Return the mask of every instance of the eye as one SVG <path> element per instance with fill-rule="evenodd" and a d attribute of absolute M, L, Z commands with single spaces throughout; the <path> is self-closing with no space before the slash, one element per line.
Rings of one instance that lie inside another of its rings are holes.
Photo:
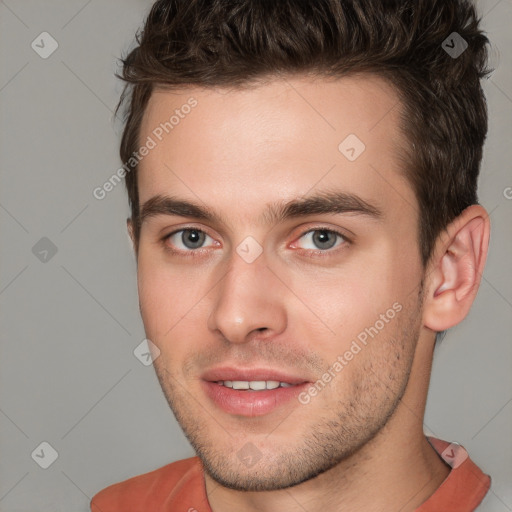
<path fill-rule="evenodd" d="M 202 248 L 206 241 L 213 242 L 213 239 L 202 230 L 191 228 L 187 228 L 171 233 L 165 237 L 165 241 L 173 246 L 180 251 L 191 251 Z"/>
<path fill-rule="evenodd" d="M 299 247 L 302 249 L 325 251 L 339 246 L 348 240 L 340 233 L 329 229 L 314 229 L 303 234 L 299 239 L 306 241 Z"/>

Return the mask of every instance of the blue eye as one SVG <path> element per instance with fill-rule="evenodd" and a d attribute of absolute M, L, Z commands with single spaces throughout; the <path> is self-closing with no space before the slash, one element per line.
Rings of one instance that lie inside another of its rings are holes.
<path fill-rule="evenodd" d="M 303 249 L 319 250 L 323 251 L 331 249 L 340 245 L 346 241 L 345 237 L 339 233 L 335 231 L 327 229 L 314 229 L 303 234 L 300 238 L 305 239 L 313 246 L 307 247 L 300 247 Z"/>

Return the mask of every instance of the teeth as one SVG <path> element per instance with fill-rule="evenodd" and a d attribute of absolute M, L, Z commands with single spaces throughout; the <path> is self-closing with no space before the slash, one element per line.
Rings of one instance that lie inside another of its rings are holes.
<path fill-rule="evenodd" d="M 249 382 L 245 381 L 233 381 L 232 384 L 232 388 L 238 390 L 245 390 L 249 389 Z"/>
<path fill-rule="evenodd" d="M 266 389 L 267 385 L 265 381 L 252 381 L 248 383 L 251 390 L 255 390 L 257 391 Z"/>
<path fill-rule="evenodd" d="M 275 389 L 279 387 L 290 387 L 293 385 L 285 382 L 273 381 L 218 381 L 218 384 L 230 388 L 237 390 L 249 390 L 258 391 L 268 389 Z"/>

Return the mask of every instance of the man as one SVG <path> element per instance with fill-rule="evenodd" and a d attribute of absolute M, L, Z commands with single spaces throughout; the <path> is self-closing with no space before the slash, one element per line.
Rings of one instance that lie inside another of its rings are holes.
<path fill-rule="evenodd" d="M 93 512 L 166 511 L 455 511 L 475 510 L 489 489 L 490 481 L 459 445 L 424 436 L 423 419 L 436 336 L 463 320 L 475 298 L 486 259 L 490 228 L 487 212 L 477 204 L 476 185 L 487 126 L 486 107 L 479 81 L 486 72 L 486 43 L 472 5 L 468 1 L 422 0 L 375 2 L 353 0 L 278 1 L 160 0 L 154 4 L 135 48 L 124 62 L 123 78 L 128 81 L 128 112 L 121 150 L 132 213 L 128 226 L 137 258 L 140 308 L 157 375 L 172 410 L 198 455 L 104 489 L 91 500 Z"/>

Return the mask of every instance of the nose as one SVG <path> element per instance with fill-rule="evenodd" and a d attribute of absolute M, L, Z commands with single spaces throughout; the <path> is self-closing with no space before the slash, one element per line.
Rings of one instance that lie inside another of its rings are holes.
<path fill-rule="evenodd" d="M 272 337 L 286 330 L 287 320 L 285 303 L 286 295 L 283 285 L 272 271 L 268 268 L 263 254 L 250 264 L 244 261 L 235 251 L 231 257 L 227 274 L 218 284 L 213 292 L 214 305 L 208 320 L 208 328 L 213 331 L 219 333 L 229 342 L 238 344 L 248 342 L 255 333 L 265 333 L 265 337 Z"/>

